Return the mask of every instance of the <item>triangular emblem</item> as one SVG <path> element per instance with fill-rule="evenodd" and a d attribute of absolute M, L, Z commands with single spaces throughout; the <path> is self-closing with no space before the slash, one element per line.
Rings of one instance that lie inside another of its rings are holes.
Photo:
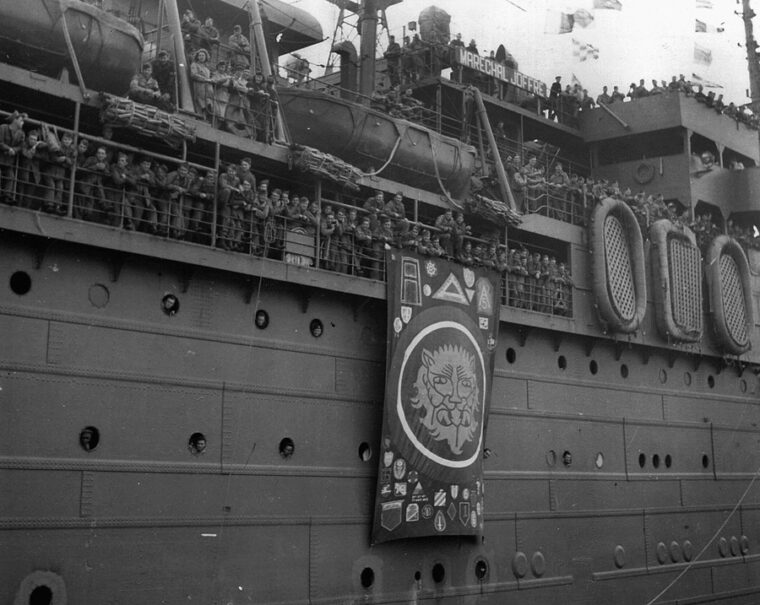
<path fill-rule="evenodd" d="M 492 314 L 493 310 L 493 286 L 489 280 L 485 278 L 481 278 L 477 280 L 476 288 L 478 293 L 477 300 L 478 312 L 488 315 Z"/>
<path fill-rule="evenodd" d="M 471 302 L 474 296 L 475 292 L 473 289 L 467 288 L 466 291 L 465 289 L 468 300 Z"/>
<path fill-rule="evenodd" d="M 432 298 L 460 304 L 467 306 L 469 303 L 465 294 L 459 281 L 453 273 L 450 273 L 449 275 L 441 286 L 432 296 Z"/>

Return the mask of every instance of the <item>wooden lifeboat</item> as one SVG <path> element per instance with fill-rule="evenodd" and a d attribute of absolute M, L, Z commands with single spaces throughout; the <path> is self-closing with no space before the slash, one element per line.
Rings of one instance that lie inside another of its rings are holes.
<path fill-rule="evenodd" d="M 278 95 L 291 137 L 295 143 L 317 148 L 350 163 L 367 173 L 376 173 L 380 176 L 432 191 L 446 190 L 454 199 L 464 197 L 469 189 L 470 179 L 475 163 L 475 148 L 453 138 L 444 136 L 412 122 L 394 117 L 374 109 L 318 91 L 292 87 L 278 89 Z"/>
<path fill-rule="evenodd" d="M 750 281 L 749 264 L 742 248 L 736 240 L 726 235 L 715 237 L 708 250 L 705 260 L 705 273 L 708 290 L 710 309 L 715 336 L 719 345 L 726 353 L 739 355 L 751 349 L 750 337 L 754 324 Z"/>
<path fill-rule="evenodd" d="M 633 212 L 623 201 L 611 198 L 606 198 L 594 208 L 590 230 L 592 257 L 592 286 L 596 304 L 602 323 L 611 331 L 623 333 L 633 333 L 639 328 L 646 311 L 646 280 L 642 234 Z"/>
<path fill-rule="evenodd" d="M 68 69 L 72 83 L 75 76 L 68 50 L 64 28 L 68 33 L 83 75 L 85 86 L 90 89 L 122 94 L 127 90 L 132 76 L 139 71 L 144 41 L 141 34 L 135 27 L 115 15 L 79 0 L 0 0 L 0 57 L 3 62 L 53 77 L 58 77 L 64 68 Z"/>
<path fill-rule="evenodd" d="M 694 233 L 688 228 L 678 229 L 669 219 L 662 219 L 654 223 L 650 228 L 651 254 L 654 288 L 655 316 L 658 330 L 664 338 L 678 342 L 698 342 L 703 334 L 702 279 L 701 257 Z"/>

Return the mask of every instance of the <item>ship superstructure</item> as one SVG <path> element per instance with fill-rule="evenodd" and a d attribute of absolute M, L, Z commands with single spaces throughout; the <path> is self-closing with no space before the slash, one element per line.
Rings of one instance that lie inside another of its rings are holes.
<path fill-rule="evenodd" d="M 141 55 L 121 54 L 120 70 L 131 73 L 168 50 L 176 76 L 170 111 L 127 97 L 130 81 L 90 88 L 94 74 L 76 40 L 57 27 L 63 46 L 45 50 L 46 70 L 30 71 L 26 51 L 41 46 L 6 33 L 17 53 L 1 64 L 0 114 L 28 146 L 0 167 L 0 281 L 2 450 L 0 603 L 405 603 L 429 601 L 451 603 L 753 603 L 760 595 L 758 474 L 760 259 L 751 234 L 758 221 L 758 131 L 678 91 L 550 119 L 546 87 L 505 62 L 500 67 L 428 38 L 410 98 L 396 107 L 366 95 L 370 80 L 342 71 L 342 83 L 291 75 L 287 84 L 270 71 L 270 60 L 321 39 L 312 18 L 282 3 L 184 2 L 110 3 L 109 12 L 85 2 L 40 2 L 34 8 L 47 20 L 54 5 L 73 23 L 122 23 L 123 32 L 139 32 Z M 475 501 L 458 488 L 414 502 L 415 481 L 391 457 L 382 427 L 389 341 L 386 258 L 419 259 L 402 273 L 415 297 L 439 270 L 463 275 L 461 292 L 446 281 L 441 296 L 467 301 L 466 268 L 478 263 L 498 276 L 494 365 L 482 455 L 484 502 L 481 536 L 436 535 L 371 544 L 372 519 L 385 502 L 403 502 L 402 525 L 435 521 L 468 524 Z M 362 229 L 341 240 L 328 217 L 355 212 L 402 231 L 389 245 L 359 245 Z M 444 258 L 408 235 L 412 228 L 442 234 L 435 221 L 448 210 L 462 211 L 470 228 Z M 263 179 L 273 191 L 307 199 L 303 209 L 256 215 Z M 58 173 L 49 169 L 67 132 L 79 153 Z M 403 218 L 372 210 L 379 194 L 402 197 Z M 231 72 L 204 83 L 204 55 Z M 533 156 L 543 176 L 522 183 L 518 174 Z M 559 163 L 575 180 L 552 189 L 550 176 Z M 237 24 L 250 40 L 247 52 L 227 42 Z M 221 34 L 216 42 L 194 25 L 209 16 Z M 29 150 L 28 134 L 36 129 L 48 150 Z M 239 83 L 231 66 L 240 60 L 250 72 Z M 250 162 L 255 182 L 246 194 L 244 164 Z M 385 61 L 371 78 L 390 78 Z"/>

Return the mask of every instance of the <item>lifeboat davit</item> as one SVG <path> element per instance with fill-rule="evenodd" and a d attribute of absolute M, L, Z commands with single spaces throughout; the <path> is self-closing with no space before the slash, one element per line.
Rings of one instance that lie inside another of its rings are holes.
<path fill-rule="evenodd" d="M 374 109 L 318 91 L 293 87 L 278 89 L 278 95 L 293 143 L 317 148 L 350 163 L 366 173 L 372 173 L 413 186 L 434 191 L 446 190 L 454 199 L 466 196 L 475 162 L 475 148 L 410 121 L 394 117 Z"/>
<path fill-rule="evenodd" d="M 80 0 L 0 0 L 0 61 L 52 77 L 59 77 L 63 68 L 68 68 L 72 83 L 75 77 L 67 46 L 64 28 L 68 33 L 83 75 L 85 86 L 90 89 L 122 94 L 127 90 L 131 77 L 139 71 L 144 41 L 141 33 L 133 26 L 119 17 Z"/>

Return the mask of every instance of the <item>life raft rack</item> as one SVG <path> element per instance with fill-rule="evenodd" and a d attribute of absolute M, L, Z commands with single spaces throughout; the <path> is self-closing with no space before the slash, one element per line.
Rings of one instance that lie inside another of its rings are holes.
<path fill-rule="evenodd" d="M 594 297 L 601 321 L 612 331 L 623 333 L 633 333 L 638 329 L 645 315 L 647 299 L 643 239 L 639 225 L 632 211 L 624 201 L 606 197 L 594 208 L 590 229 L 592 284 Z"/>
<path fill-rule="evenodd" d="M 726 235 L 722 235 L 715 238 L 709 246 L 705 259 L 705 276 L 708 288 L 710 312 L 717 342 L 724 352 L 729 354 L 740 355 L 751 348 L 750 338 L 754 324 L 748 260 L 740 244 L 734 239 Z"/>
<path fill-rule="evenodd" d="M 666 339 L 678 342 L 698 342 L 703 336 L 702 275 L 701 257 L 694 233 L 686 227 L 679 228 L 666 218 L 657 221 L 650 227 L 651 255 L 653 274 L 655 313 L 656 324 L 659 332 Z"/>

